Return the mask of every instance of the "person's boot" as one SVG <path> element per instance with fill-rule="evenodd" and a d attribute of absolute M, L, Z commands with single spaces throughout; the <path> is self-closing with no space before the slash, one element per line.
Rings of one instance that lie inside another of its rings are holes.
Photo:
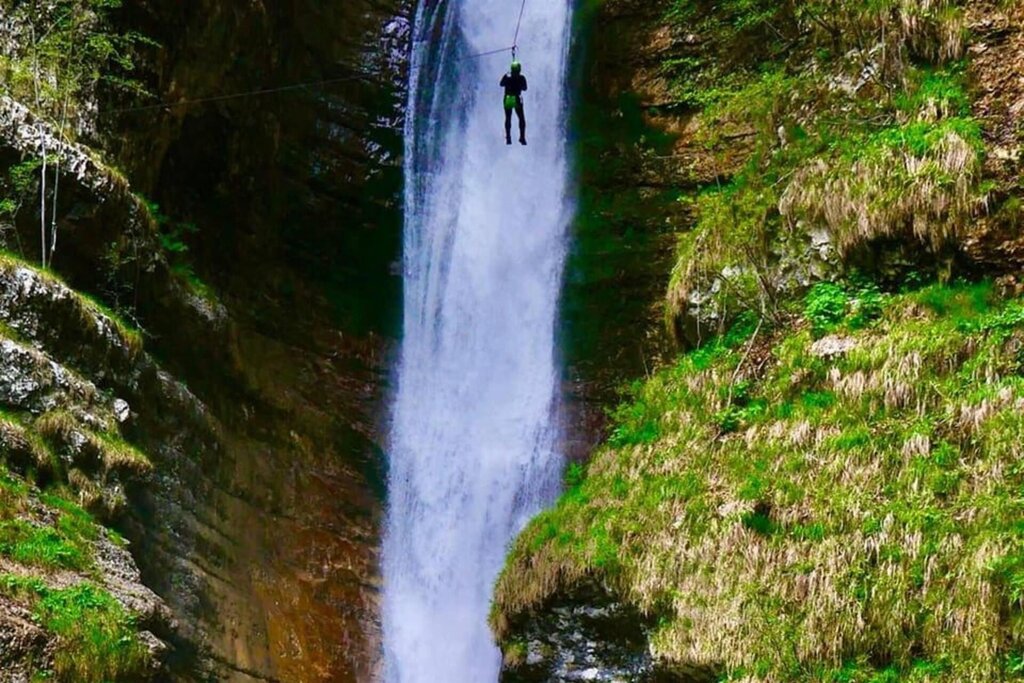
<path fill-rule="evenodd" d="M 528 145 L 527 144 L 527 141 L 525 135 L 526 134 L 522 134 L 519 139 L 519 143 L 524 146 Z"/>
<path fill-rule="evenodd" d="M 511 134 L 506 134 L 506 144 L 508 145 L 512 145 L 512 141 Z"/>

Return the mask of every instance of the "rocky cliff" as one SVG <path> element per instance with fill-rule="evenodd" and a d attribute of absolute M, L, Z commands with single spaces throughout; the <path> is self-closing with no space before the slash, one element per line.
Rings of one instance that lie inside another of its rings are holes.
<path fill-rule="evenodd" d="M 609 0 L 595 5 L 585 98 L 609 92 L 594 118 L 581 124 L 581 145 L 604 153 L 605 165 L 581 171 L 586 222 L 588 181 L 633 197 L 603 213 L 621 219 L 617 251 L 637 245 L 636 272 L 621 264 L 620 282 L 662 281 L 664 321 L 680 350 L 664 352 L 613 413 L 608 437 L 584 466 L 569 467 L 563 500 L 533 521 L 517 542 L 497 586 L 491 621 L 507 658 L 503 681 L 1008 681 L 1020 678 L 1019 526 L 1021 365 L 1020 187 L 1020 9 L 1007 3 L 640 3 Z M 645 328 L 640 313 L 656 302 L 649 285 L 634 289 L 631 340 Z M 602 136 L 632 122 L 629 144 Z"/>
<path fill-rule="evenodd" d="M 152 676 L 184 680 L 365 680 L 376 667 L 377 525 L 382 496 L 382 467 L 377 447 L 388 343 L 396 313 L 400 128 L 408 7 L 398 3 L 342 3 L 332 7 L 219 2 L 192 4 L 145 2 L 86 19 L 104 27 L 104 36 L 131 36 L 132 88 L 109 77 L 76 94 L 71 125 L 32 112 L 37 105 L 19 70 L 36 34 L 15 3 L 4 3 L 3 73 L 10 90 L 0 112 L 0 148 L 6 193 L 19 199 L 4 226 L 10 276 L 1 278 L 5 340 L 4 457 L 11 471 L 11 543 L 0 546 L 5 575 L 3 636 L 19 647 L 4 652 L 12 678 L 52 670 L 70 680 L 137 680 Z M 122 652 L 92 653 L 112 664 L 68 674 L 66 662 L 81 655 L 82 636 L 66 632 L 64 598 L 84 603 Z M 49 154 L 47 204 L 53 197 L 55 150 L 62 155 L 51 275 L 27 266 L 39 252 L 38 158 Z M 326 79 L 333 85 L 294 91 L 285 97 L 245 97 L 179 106 L 180 101 Z M 39 534 L 78 553 L 72 562 L 20 549 Z M 98 527 L 96 521 L 117 529 L 127 541 Z M 116 314 L 79 294 L 86 291 Z"/>

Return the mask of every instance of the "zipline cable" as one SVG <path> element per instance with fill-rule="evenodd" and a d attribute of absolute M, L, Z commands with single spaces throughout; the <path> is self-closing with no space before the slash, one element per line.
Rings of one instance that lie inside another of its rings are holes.
<path fill-rule="evenodd" d="M 511 50 L 515 51 L 515 46 L 512 46 L 490 51 L 466 56 L 460 59 L 472 59 L 507 52 L 505 51 Z"/>
<path fill-rule="evenodd" d="M 263 96 L 304 89 L 313 88 L 361 80 L 368 80 L 362 74 L 343 78 L 327 79 L 306 82 L 277 87 L 252 90 L 213 96 L 147 105 L 114 109 L 103 112 L 100 115 L 109 115 L 169 109 L 192 105 L 218 102 L 257 96 Z M 501 53 L 511 50 L 514 60 L 518 47 L 518 39 L 525 10 L 526 0 L 522 1 L 512 46 L 466 56 L 461 59 L 474 59 Z"/>
<path fill-rule="evenodd" d="M 110 114 L 149 111 L 167 108 L 174 108 L 194 104 L 210 103 L 254 96 L 262 96 L 297 90 L 330 85 L 359 80 L 367 80 L 363 74 L 344 78 L 326 79 L 300 83 L 271 88 L 266 88 L 207 97 L 173 102 L 165 102 L 157 104 L 109 110 L 103 113 Z"/>

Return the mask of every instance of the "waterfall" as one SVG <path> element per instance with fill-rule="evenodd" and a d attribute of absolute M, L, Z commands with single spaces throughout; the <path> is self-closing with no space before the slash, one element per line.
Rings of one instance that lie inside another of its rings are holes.
<path fill-rule="evenodd" d="M 566 154 L 566 67 L 571 13 L 570 0 L 527 0 L 519 41 L 521 59 L 530 88 L 525 98 L 530 147 L 505 146 L 500 78 L 508 70 L 510 55 L 473 56 L 511 43 L 521 5 L 507 0 L 441 0 L 419 3 L 412 59 L 406 142 L 404 335 L 399 363 L 390 437 L 389 501 L 384 546 L 384 641 L 387 683 L 485 683 L 497 680 L 501 661 L 487 625 L 491 592 L 511 539 L 556 491 L 562 465 L 555 415 L 559 377 L 555 346 L 555 327 L 571 205 Z"/>

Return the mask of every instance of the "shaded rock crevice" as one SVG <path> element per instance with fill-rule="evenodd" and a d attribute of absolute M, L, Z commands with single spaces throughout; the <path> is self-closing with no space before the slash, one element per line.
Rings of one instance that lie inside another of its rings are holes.
<path fill-rule="evenodd" d="M 669 664 L 652 657 L 648 644 L 658 622 L 616 596 L 614 591 L 591 579 L 585 579 L 559 591 L 551 600 L 510 626 L 510 635 L 504 644 L 505 660 L 500 683 L 568 683 L 582 681 L 605 683 L 713 683 L 720 679 L 716 670 L 697 666 L 689 667 L 677 663 Z"/>

